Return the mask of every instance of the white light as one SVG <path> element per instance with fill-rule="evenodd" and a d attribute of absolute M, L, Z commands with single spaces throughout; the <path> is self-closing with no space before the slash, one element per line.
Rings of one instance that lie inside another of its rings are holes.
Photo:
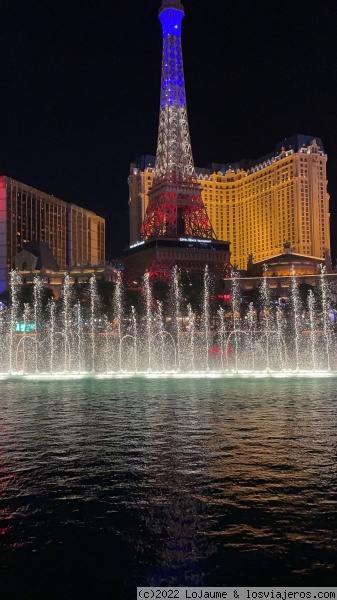
<path fill-rule="evenodd" d="M 48 381 L 90 379 L 94 378 L 99 379 L 115 379 L 134 378 L 157 379 L 173 378 L 176 379 L 231 379 L 240 378 L 248 379 L 252 378 L 257 379 L 269 379 L 274 378 L 278 379 L 305 378 L 315 379 L 320 378 L 337 378 L 336 372 L 324 371 L 308 371 L 304 370 L 300 371 L 287 370 L 282 372 L 264 371 L 256 371 L 256 372 L 241 370 L 237 372 L 204 371 L 182 372 L 172 370 L 170 371 L 160 372 L 138 371 L 140 372 L 128 371 L 99 373 L 85 372 L 72 372 L 66 373 L 62 372 L 33 374 L 24 374 L 21 372 L 17 372 L 10 374 L 4 373 L 0 373 L 0 380 L 33 380 L 37 381 L 41 380 Z"/>
<path fill-rule="evenodd" d="M 211 240 L 202 239 L 186 238 L 179 238 L 179 241 L 195 242 L 202 243 L 211 243 Z"/>
<path fill-rule="evenodd" d="M 145 243 L 145 241 L 142 241 L 138 242 L 134 243 L 136 244 L 130 245 L 130 249 L 134 248 L 135 247 L 136 247 Z"/>

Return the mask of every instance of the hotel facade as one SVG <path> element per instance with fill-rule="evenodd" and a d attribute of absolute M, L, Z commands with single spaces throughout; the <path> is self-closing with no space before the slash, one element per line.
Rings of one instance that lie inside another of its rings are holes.
<path fill-rule="evenodd" d="M 254 263 L 283 252 L 284 244 L 288 242 L 295 253 L 322 258 L 326 250 L 330 251 L 330 220 L 326 170 L 327 157 L 320 139 L 302 135 L 295 135 L 280 142 L 273 152 L 256 160 L 243 160 L 234 164 L 212 164 L 210 168 L 195 168 L 202 190 L 202 198 L 216 236 L 220 240 L 230 241 L 231 263 L 241 269 L 246 269 L 249 256 L 253 257 Z M 153 181 L 155 157 L 143 155 L 137 163 L 131 163 L 129 179 L 130 246 L 141 240 L 140 231 L 148 203 L 148 193 Z"/>
<path fill-rule="evenodd" d="M 14 257 L 23 250 L 26 243 L 34 241 L 41 242 L 48 244 L 60 269 L 84 266 L 99 266 L 105 263 L 105 220 L 94 213 L 75 205 L 66 202 L 6 176 L 0 176 L 0 293 L 6 288 L 8 273 L 14 266 Z"/>

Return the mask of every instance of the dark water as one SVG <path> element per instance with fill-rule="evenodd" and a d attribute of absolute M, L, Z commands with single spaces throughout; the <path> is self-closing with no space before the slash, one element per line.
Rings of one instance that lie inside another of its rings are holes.
<path fill-rule="evenodd" d="M 32 598 L 135 599 L 137 585 L 335 585 L 337 580 L 337 380 L 156 380 L 126 379 L 35 382 L 0 382 L 0 598 Z"/>

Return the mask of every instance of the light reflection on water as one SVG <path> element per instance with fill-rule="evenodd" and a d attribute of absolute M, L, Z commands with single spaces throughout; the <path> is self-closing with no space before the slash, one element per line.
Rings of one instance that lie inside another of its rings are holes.
<path fill-rule="evenodd" d="M 39 381 L 3 381 L 0 390 L 0 541 L 3 556 L 0 583 L 21 598 L 31 594 L 58 598 L 68 592 L 69 597 L 134 599 L 136 585 L 330 585 L 337 579 L 337 488 L 336 473 L 337 451 L 337 404 L 334 380 L 291 379 L 287 380 L 194 379 L 174 380 L 129 378 L 117 380 Z"/>

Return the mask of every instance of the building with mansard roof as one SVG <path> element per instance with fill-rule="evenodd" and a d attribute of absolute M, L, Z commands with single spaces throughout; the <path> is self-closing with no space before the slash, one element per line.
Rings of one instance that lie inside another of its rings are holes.
<path fill-rule="evenodd" d="M 216 236 L 220 240 L 230 241 L 231 263 L 237 265 L 239 269 L 246 269 L 248 257 L 252 253 L 256 262 L 263 261 L 283 252 L 284 242 L 289 241 L 294 253 L 323 259 L 325 250 L 330 251 L 330 219 L 326 169 L 327 157 L 320 138 L 303 135 L 295 135 L 278 143 L 272 152 L 256 160 L 243 160 L 237 163 L 225 164 L 214 163 L 207 168 L 195 168 L 202 191 L 202 199 Z M 144 156 L 131 165 L 128 181 L 129 189 L 130 245 L 141 241 L 140 229 L 148 206 L 148 195 L 153 182 L 155 157 Z"/>

